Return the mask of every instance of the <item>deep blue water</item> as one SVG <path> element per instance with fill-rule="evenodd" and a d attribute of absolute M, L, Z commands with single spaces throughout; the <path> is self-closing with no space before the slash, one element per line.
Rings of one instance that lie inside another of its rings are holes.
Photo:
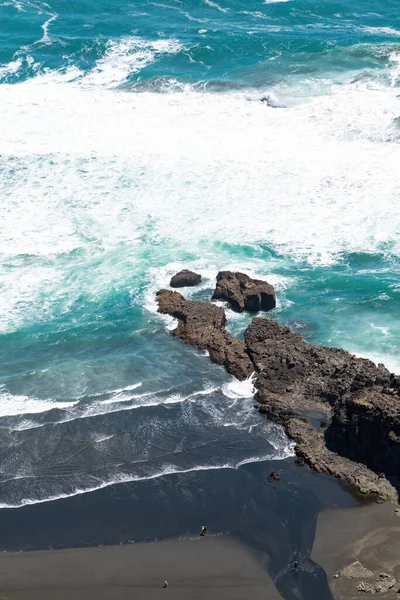
<path fill-rule="evenodd" d="M 271 317 L 298 330 L 311 342 L 340 346 L 399 370 L 400 211 L 397 203 L 400 190 L 400 17 L 396 1 L 210 1 L 169 0 L 165 2 L 34 2 L 13 0 L 0 3 L 0 505 L 15 506 L 92 491 L 116 482 L 156 477 L 160 474 L 239 465 L 245 462 L 290 456 L 291 448 L 282 432 L 254 414 L 250 384 L 239 385 L 201 354 L 170 337 L 167 322 L 156 315 L 154 293 L 183 265 L 203 273 L 202 288 L 184 292 L 203 299 L 210 298 L 218 269 L 231 268 L 269 279 L 277 288 L 278 306 Z M 239 336 L 250 318 L 228 312 L 229 327 Z"/>

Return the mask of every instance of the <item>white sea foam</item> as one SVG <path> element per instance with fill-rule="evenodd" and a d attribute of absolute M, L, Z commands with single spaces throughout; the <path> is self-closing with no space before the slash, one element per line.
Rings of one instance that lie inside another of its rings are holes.
<path fill-rule="evenodd" d="M 375 325 L 371 323 L 371 327 L 376 330 L 380 331 L 383 335 L 388 336 L 390 335 L 390 332 L 388 327 Z"/>
<path fill-rule="evenodd" d="M 121 388 L 112 389 L 94 393 L 89 393 L 91 394 L 85 393 L 80 395 L 76 397 L 77 400 L 88 399 L 88 398 L 93 399 L 106 396 L 117 397 L 124 393 L 132 391 L 142 386 L 142 382 L 137 382 L 137 383 Z"/>
<path fill-rule="evenodd" d="M 2 78 L 8 75 L 9 75 L 17 73 L 23 62 L 21 58 L 18 58 L 4 65 L 0 65 L 0 78 Z"/>
<path fill-rule="evenodd" d="M 370 33 L 374 35 L 378 35 L 381 34 L 386 35 L 390 35 L 398 37 L 400 36 L 400 31 L 395 29 L 391 27 L 374 27 L 364 26 L 359 28 L 361 30 L 367 33 Z"/>
<path fill-rule="evenodd" d="M 188 399 L 178 394 L 161 399 L 154 394 L 142 394 L 144 395 L 121 397 L 98 402 L 93 402 L 85 408 L 76 410 L 66 411 L 65 416 L 51 422 L 52 425 L 61 425 L 75 421 L 89 419 L 126 411 L 130 411 L 142 408 L 149 408 L 163 405 L 174 404 L 178 404 Z M 35 429 L 43 427 L 46 423 L 38 422 L 25 419 L 11 427 L 13 431 L 23 431 L 29 429 Z M 59 405 L 54 408 L 62 408 Z M 50 406 L 47 411 L 52 409 Z M 28 410 L 25 412 L 29 414 Z M 26 414 L 23 412 L 19 414 Z"/>
<path fill-rule="evenodd" d="M 46 20 L 44 24 L 41 27 L 43 31 L 43 35 L 41 39 L 39 41 L 42 43 L 46 44 L 51 43 L 51 40 L 49 34 L 49 27 L 51 23 L 57 19 L 58 15 L 51 15 L 48 20 Z"/>
<path fill-rule="evenodd" d="M 367 356 L 366 353 L 361 353 L 357 351 L 352 351 L 355 355 L 361 358 L 367 358 L 371 360 L 376 364 L 384 364 L 387 369 L 391 372 L 396 373 L 400 373 L 400 356 L 396 345 L 393 350 L 393 353 L 388 354 L 379 352 L 373 352 L 369 351 Z"/>
<path fill-rule="evenodd" d="M 97 485 L 86 488 L 76 488 L 71 492 L 52 496 L 40 500 L 36 499 L 23 499 L 19 504 L 14 504 L 0 503 L 0 509 L 15 508 L 20 508 L 24 506 L 38 504 L 72 497 L 83 494 L 100 490 L 110 486 L 122 483 L 128 483 L 148 480 L 172 474 L 185 473 L 196 471 L 203 471 L 228 468 L 233 468 L 228 465 L 222 465 L 220 466 L 198 466 L 185 470 L 175 470 L 171 467 L 163 469 L 162 471 L 145 477 L 134 477 L 127 475 L 121 475 L 109 481 L 102 482 Z"/>
<path fill-rule="evenodd" d="M 227 8 L 225 8 L 218 4 L 218 3 L 211 0 L 204 0 L 204 3 L 209 6 L 216 9 L 221 12 L 227 13 L 230 10 Z"/>
<path fill-rule="evenodd" d="M 118 86 L 126 80 L 130 74 L 134 74 L 153 62 L 163 54 L 175 54 L 182 50 L 182 45 L 176 40 L 167 40 L 146 41 L 138 37 L 128 36 L 117 41 L 110 40 L 106 52 L 103 58 L 99 60 L 96 67 L 83 78 L 82 83 L 89 86 L 93 85 L 106 87 L 109 88 Z"/>
<path fill-rule="evenodd" d="M 227 469 L 236 469 L 243 465 L 266 460 L 283 460 L 293 455 L 293 444 L 288 444 L 286 447 L 280 450 L 279 454 L 275 454 L 271 453 L 256 457 L 242 460 L 232 464 L 226 463 L 219 465 L 197 465 L 187 469 L 180 469 L 173 466 L 166 465 L 162 470 L 144 477 L 121 474 L 108 481 L 99 482 L 97 485 L 88 486 L 87 488 L 76 488 L 68 493 L 59 494 L 42 499 L 30 498 L 23 499 L 20 503 L 0 503 L 0 509 L 20 508 L 25 506 L 43 503 L 72 497 L 86 493 L 97 491 L 113 485 L 144 481 L 175 474 L 181 474 L 193 472 L 204 471 Z"/>
<path fill-rule="evenodd" d="M 255 395 L 254 380 L 254 375 L 245 380 L 241 381 L 234 378 L 229 382 L 225 384 L 223 384 L 222 389 L 223 394 L 229 398 L 234 399 L 247 398 L 251 398 Z"/>
<path fill-rule="evenodd" d="M 69 439 L 70 449 L 63 451 L 61 463 L 57 461 L 56 449 L 64 426 L 64 421 L 59 422 L 55 430 L 49 425 L 45 433 L 38 432 L 36 439 L 40 441 L 44 434 L 48 452 L 52 459 L 49 464 L 47 454 L 32 459 L 36 467 L 33 476 L 31 455 L 9 448 L 2 461 L 1 470 L 3 489 L 6 484 L 16 479 L 25 479 L 25 486 L 21 498 L 17 500 L 14 493 L 12 502 L 3 501 L 1 508 L 16 507 L 68 497 L 97 490 L 117 483 L 147 480 L 175 473 L 224 468 L 237 468 L 244 464 L 267 459 L 280 460 L 293 455 L 293 447 L 280 427 L 261 419 L 252 406 L 252 401 L 245 390 L 232 387 L 235 392 L 233 401 L 223 400 L 220 395 L 218 401 L 210 397 L 219 391 L 216 387 L 207 386 L 184 397 L 178 394 L 158 398 L 157 404 L 180 403 L 180 408 L 169 421 L 152 411 L 142 414 L 136 424 L 134 432 L 127 431 L 116 435 L 111 421 L 100 421 L 98 430 L 92 426 L 89 433 L 82 433 Z M 75 418 L 89 418 L 96 413 L 96 405 L 84 409 L 80 417 L 73 412 L 80 407 L 71 408 L 65 422 Z M 192 434 L 200 427 L 208 432 L 200 444 L 196 438 L 191 442 Z M 109 412 L 134 408 L 117 405 L 104 407 Z M 43 470 L 40 491 L 36 491 L 34 476 L 40 476 Z M 54 479 L 59 464 L 62 464 L 62 478 Z M 77 466 L 80 462 L 85 465 L 84 478 Z M 234 427 L 235 431 L 226 432 L 225 425 Z M 82 437 L 87 440 L 85 447 L 81 446 Z M 241 387 L 252 386 L 250 380 Z M 99 464 L 102 476 L 97 476 Z M 29 493 L 30 485 L 34 495 Z M 78 458 L 76 448 L 80 449 Z"/>
<path fill-rule="evenodd" d="M 53 304 L 69 306 L 81 293 L 85 273 L 85 291 L 96 299 L 102 292 L 105 279 L 123 287 L 136 262 L 133 250 L 143 234 L 152 242 L 162 241 L 204 256 L 203 267 L 226 266 L 226 255 L 207 246 L 215 241 L 251 245 L 254 249 L 262 242 L 315 264 L 329 264 L 345 252 L 378 252 L 384 247 L 399 255 L 400 211 L 393 201 L 399 184 L 400 145 L 385 141 L 394 132 L 392 121 L 399 115 L 395 88 L 352 83 L 333 88 L 331 96 L 313 98 L 310 102 L 276 112 L 237 94 L 130 94 L 99 88 L 83 89 L 78 82 L 68 82 L 68 76 L 49 73 L 21 85 L 0 85 L 0 153 L 4 164 L 0 184 L 4 205 L 0 218 L 0 250 L 5 257 L 20 255 L 18 264 L 1 272 L 5 289 L 0 296 L 3 331 L 17 328 L 22 319 L 50 318 Z M 88 259 L 80 274 L 76 265 L 73 280 L 65 281 L 66 272 L 56 267 L 53 261 L 24 265 L 22 255 L 50 257 L 82 248 L 95 257 L 103 253 L 101 263 Z M 104 253 L 125 245 L 125 263 L 115 270 Z M 85 267 L 97 276 L 88 282 Z M 238 268 L 252 268 L 255 258 Z"/>
<path fill-rule="evenodd" d="M 80 405 L 78 400 L 73 402 L 39 401 L 23 396 L 10 396 L 8 412 L 0 412 L 0 416 L 31 414 L 48 411 L 57 408 L 65 409 L 65 415 L 50 422 L 54 425 L 59 425 L 83 419 L 89 419 L 109 414 L 139 409 L 180 404 L 187 402 L 198 402 L 202 396 L 208 396 L 220 391 L 227 397 L 248 398 L 249 382 L 246 387 L 240 382 L 233 381 L 227 384 L 227 389 L 211 385 L 207 386 L 203 390 L 199 390 L 186 394 L 177 393 L 166 395 L 165 390 L 157 392 L 147 392 L 140 394 L 132 394 L 128 392 L 129 388 L 114 394 L 110 398 L 102 400 L 95 400 L 88 404 Z M 12 430 L 20 431 L 42 427 L 44 423 L 25 419 L 13 425 Z M 235 390 L 235 384 L 239 385 L 236 392 L 243 395 L 233 395 L 234 391 L 229 391 L 229 385 Z M 96 398 L 96 395 L 90 397 Z M 9 412 L 13 410 L 17 412 Z"/>
<path fill-rule="evenodd" d="M 33 414 L 47 412 L 54 409 L 67 409 L 76 405 L 78 401 L 70 402 L 62 402 L 51 400 L 38 399 L 31 396 L 18 395 L 14 395 L 8 392 L 4 387 L 0 387 L 0 417 L 29 414 Z"/>
<path fill-rule="evenodd" d="M 108 392 L 103 392 L 102 395 L 107 394 L 119 394 L 123 392 L 129 392 L 138 388 L 142 386 L 142 382 L 137 382 L 137 383 L 127 386 L 123 388 L 119 388 L 114 390 L 106 391 Z"/>
<path fill-rule="evenodd" d="M 151 218 L 153 239 L 176 240 L 193 247 L 202 239 L 251 243 L 264 242 L 315 262 L 330 263 L 341 251 L 379 251 L 383 244 L 391 244 L 393 252 L 400 253 L 398 237 L 400 214 L 392 200 L 399 183 L 398 168 L 400 146 L 384 143 L 399 112 L 395 89 L 350 85 L 335 89 L 331 96 L 313 99 L 310 103 L 279 111 L 268 110 L 261 104 L 236 95 L 108 93 L 100 89 L 83 90 L 76 84 L 53 83 L 48 78 L 45 86 L 30 82 L 16 86 L 1 86 L 0 146 L 3 160 L 19 154 L 25 177 L 7 172 L 8 195 L 5 200 L 10 208 L 1 214 L 1 250 L 7 254 L 63 252 L 82 245 L 82 234 L 108 246 L 125 240 L 130 243 L 145 230 Z M 85 163 L 79 173 L 77 162 L 83 159 Z"/>

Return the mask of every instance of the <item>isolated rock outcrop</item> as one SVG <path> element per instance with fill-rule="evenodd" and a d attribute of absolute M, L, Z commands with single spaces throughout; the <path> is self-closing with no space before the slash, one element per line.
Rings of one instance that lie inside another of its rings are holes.
<path fill-rule="evenodd" d="M 194 286 L 198 285 L 201 281 L 201 275 L 189 270 L 184 269 L 179 272 L 172 277 L 170 281 L 170 286 L 174 288 L 186 287 L 190 286 Z"/>
<path fill-rule="evenodd" d="M 296 443 L 296 455 L 316 471 L 327 473 L 353 484 L 366 493 L 372 492 L 396 502 L 400 481 L 400 393 L 399 378 L 390 373 L 383 365 L 376 365 L 370 360 L 358 358 L 343 350 L 308 344 L 300 335 L 270 319 L 255 318 L 244 333 L 244 342 L 235 338 L 225 328 L 226 317 L 223 308 L 209 303 L 185 300 L 178 292 L 162 290 L 157 294 L 159 312 L 171 315 L 179 320 L 174 334 L 186 342 L 208 351 L 212 360 L 226 368 L 229 373 L 242 380 L 255 373 L 256 400 L 259 404 L 259 411 L 284 427 L 287 433 Z M 320 427 L 314 423 L 319 419 Z"/>
<path fill-rule="evenodd" d="M 270 310 L 276 307 L 276 298 L 273 286 L 264 281 L 253 279 L 245 274 L 238 272 L 224 271 L 220 271 L 217 276 L 217 283 L 212 299 L 226 301 L 232 309 L 238 312 L 249 311 L 253 312 Z"/>

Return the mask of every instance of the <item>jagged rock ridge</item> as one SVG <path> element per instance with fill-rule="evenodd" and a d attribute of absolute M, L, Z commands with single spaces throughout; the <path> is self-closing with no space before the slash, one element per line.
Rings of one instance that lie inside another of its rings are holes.
<path fill-rule="evenodd" d="M 160 311 L 179 319 L 174 334 L 186 342 L 208 351 L 213 361 L 224 366 L 229 373 L 242 380 L 256 372 L 256 397 L 260 405 L 259 410 L 273 420 L 283 425 L 289 436 L 295 440 L 297 457 L 318 471 L 325 472 L 349 482 L 365 492 L 372 492 L 397 502 L 397 493 L 391 482 L 399 488 L 398 477 L 400 470 L 400 379 L 391 374 L 383 365 L 376 365 L 369 360 L 358 358 L 343 350 L 308 344 L 301 336 L 269 319 L 255 318 L 245 331 L 243 343 L 225 330 L 226 317 L 223 308 L 203 302 L 189 301 L 176 292 L 162 290 L 156 295 Z M 311 411 L 326 422 L 323 428 L 316 429 L 307 417 Z"/>

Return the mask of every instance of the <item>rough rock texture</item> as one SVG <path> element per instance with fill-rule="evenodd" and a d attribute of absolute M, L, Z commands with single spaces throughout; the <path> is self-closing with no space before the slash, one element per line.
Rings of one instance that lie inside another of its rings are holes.
<path fill-rule="evenodd" d="M 217 284 L 212 299 L 226 301 L 232 309 L 238 312 L 249 311 L 253 312 L 270 310 L 276 307 L 276 298 L 273 286 L 264 281 L 253 279 L 246 275 L 240 272 L 220 271 L 217 276 Z"/>
<path fill-rule="evenodd" d="M 346 448 L 347 455 L 350 459 L 362 462 L 377 473 L 383 472 L 390 480 L 396 482 L 400 475 L 400 396 L 384 393 L 378 389 L 374 388 L 346 398 L 341 398 L 335 408 L 331 424 L 326 433 L 326 442 L 333 451 L 341 452 L 341 448 Z"/>
<path fill-rule="evenodd" d="M 386 477 L 397 485 L 400 462 L 400 416 L 400 398 L 397 392 L 392 390 L 393 377 L 383 365 L 376 365 L 369 360 L 357 358 L 343 350 L 310 345 L 297 334 L 271 320 L 255 318 L 245 332 L 245 341 L 249 355 L 255 366 L 258 376 L 255 383 L 260 410 L 273 420 L 284 425 L 288 434 L 296 441 L 296 454 L 314 469 L 344 479 L 365 492 L 373 492 L 396 502 L 397 493 Z M 323 432 L 315 430 L 305 419 L 309 410 L 317 411 L 328 416 L 328 425 Z"/>
<path fill-rule="evenodd" d="M 157 296 L 160 312 L 170 314 L 179 320 L 174 334 L 186 342 L 209 351 L 212 361 L 225 366 L 228 372 L 240 379 L 246 378 L 254 371 L 257 375 L 255 384 L 260 411 L 276 422 L 282 424 L 288 434 L 296 443 L 296 452 L 300 460 L 314 469 L 340 478 L 356 486 L 364 493 L 370 492 L 397 502 L 396 486 L 400 490 L 400 381 L 382 365 L 376 365 L 368 360 L 358 358 L 341 349 L 310 345 L 299 335 L 269 319 L 255 318 L 245 331 L 244 342 L 236 339 L 225 330 L 225 310 L 214 305 L 202 302 L 187 301 L 177 292 L 162 290 Z M 309 414 L 324 420 L 324 426 L 315 427 Z"/>
<path fill-rule="evenodd" d="M 385 594 L 394 587 L 396 583 L 396 579 L 390 575 L 386 573 L 381 573 L 376 579 L 376 581 L 372 583 L 370 582 L 367 583 L 363 581 L 358 584 L 356 590 L 362 592 L 374 594 Z"/>
<path fill-rule="evenodd" d="M 352 579 L 363 579 L 373 577 L 373 572 L 362 565 L 359 561 L 356 561 L 345 567 L 340 571 L 339 576 L 346 577 Z"/>
<path fill-rule="evenodd" d="M 214 305 L 201 302 L 185 300 L 182 295 L 177 292 L 166 290 L 162 290 L 156 295 L 160 313 L 168 314 L 178 319 L 178 325 L 173 334 L 200 349 L 208 351 L 211 359 L 215 362 L 225 367 L 229 373 L 241 380 L 245 379 L 253 373 L 254 369 L 246 350 L 244 343 L 227 332 L 225 328 L 226 317 L 223 309 Z"/>
<path fill-rule="evenodd" d="M 302 337 L 288 328 L 279 326 L 277 322 L 267 319 L 255 318 L 245 332 L 245 341 L 250 355 L 259 373 L 257 386 L 259 390 L 259 399 L 264 402 L 272 401 L 274 395 L 278 395 L 281 403 L 283 396 L 288 404 L 298 406 L 298 402 L 305 398 L 333 403 L 341 398 L 356 394 L 366 388 L 387 386 L 390 382 L 390 373 L 382 366 L 377 366 L 369 360 L 356 358 L 344 350 L 311 345 L 304 341 Z"/>
<path fill-rule="evenodd" d="M 323 434 L 316 431 L 314 427 L 305 421 L 294 417 L 287 420 L 285 429 L 287 433 L 296 443 L 296 453 L 301 462 L 308 464 L 313 470 L 337 477 L 353 485 L 363 492 L 376 494 L 382 498 L 397 502 L 397 491 L 385 477 L 381 477 L 363 464 L 355 462 L 328 449 Z"/>
<path fill-rule="evenodd" d="M 178 273 L 173 276 L 170 281 L 170 287 L 177 288 L 190 286 L 194 286 L 198 285 L 201 281 L 201 275 L 196 273 L 189 270 L 184 269 Z"/>

